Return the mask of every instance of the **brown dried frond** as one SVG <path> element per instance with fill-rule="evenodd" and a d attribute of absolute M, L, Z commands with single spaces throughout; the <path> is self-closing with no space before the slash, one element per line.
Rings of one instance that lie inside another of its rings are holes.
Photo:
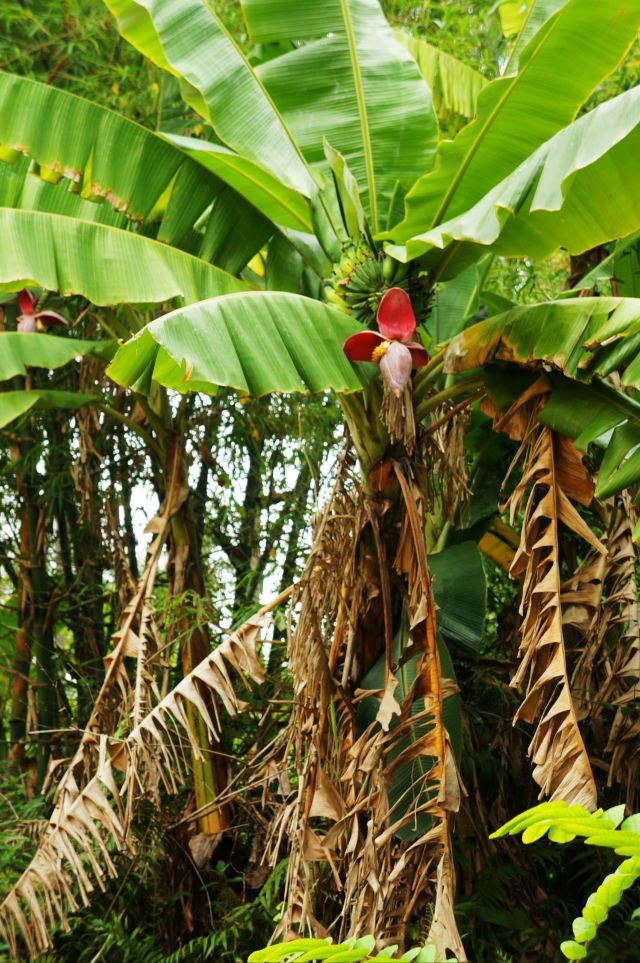
<path fill-rule="evenodd" d="M 564 584 L 562 597 L 564 622 L 576 637 L 578 654 L 571 681 L 579 719 L 589 717 L 596 750 L 602 755 L 611 755 L 607 785 L 617 782 L 625 785 L 627 802 L 633 809 L 637 794 L 640 762 L 638 702 L 640 698 L 640 639 L 637 604 L 636 553 L 632 535 L 635 522 L 635 512 L 629 492 L 622 492 L 613 503 L 601 507 L 607 528 L 603 539 L 609 552 L 606 557 L 594 552 L 587 556 L 575 575 Z"/>
<path fill-rule="evenodd" d="M 572 505 L 570 497 L 584 504 L 592 499 L 592 484 L 571 441 L 541 426 L 532 433 L 528 456 L 522 477 L 510 499 L 511 522 L 527 494 L 520 545 L 511 569 L 511 576 L 524 578 L 520 613 L 523 618 L 519 653 L 522 660 L 510 684 L 517 687 L 526 681 L 526 697 L 514 719 L 532 723 L 540 719 L 528 751 L 535 764 L 533 775 L 543 795 L 595 809 L 596 789 L 587 753 L 579 729 L 568 677 L 564 644 L 559 539 L 560 522 L 605 555 L 607 551 Z"/>
<path fill-rule="evenodd" d="M 305 931 L 320 935 L 329 931 L 341 937 L 375 933 L 380 946 L 404 942 L 408 925 L 432 888 L 437 903 L 432 936 L 441 951 L 452 950 L 460 961 L 466 958 L 451 914 L 453 882 L 449 844 L 448 814 L 458 809 L 460 791 L 455 765 L 441 717 L 442 691 L 435 632 L 435 613 L 424 546 L 424 496 L 408 464 L 391 466 L 401 493 L 400 505 L 382 498 L 366 499 L 355 482 L 344 474 L 318 526 L 315 540 L 298 592 L 299 617 L 289 639 L 289 659 L 296 699 L 290 724 L 264 768 L 265 781 L 287 765 L 285 754 L 294 759 L 298 785 L 280 801 L 265 847 L 267 857 L 274 861 L 284 841 L 290 845 L 285 911 L 277 931 L 278 936 Z M 415 678 L 401 696 L 397 691 L 399 666 L 390 663 L 391 589 L 406 611 L 407 637 L 403 658 L 415 662 Z M 385 684 L 381 690 L 362 691 L 359 682 L 378 658 L 386 660 Z M 365 699 L 379 703 L 374 719 L 363 727 L 358 705 Z M 399 798 L 389 793 L 402 766 L 413 775 Z"/>
<path fill-rule="evenodd" d="M 457 514 L 464 511 L 470 495 L 467 483 L 467 467 L 465 449 L 465 436 L 469 415 L 467 407 L 456 411 L 457 406 L 446 405 L 439 408 L 433 413 L 434 425 L 427 435 L 424 461 L 426 466 L 425 473 L 428 484 L 428 492 L 429 504 L 440 506 L 442 516 L 452 522 Z"/>
<path fill-rule="evenodd" d="M 483 410 L 493 416 L 495 429 L 506 433 L 521 444 L 507 473 L 508 479 L 524 451 L 528 452 L 525 467 L 508 503 L 512 522 L 526 499 L 520 544 L 510 569 L 511 578 L 522 578 L 520 664 L 511 682 L 516 688 L 526 681 L 525 698 L 513 721 L 539 722 L 528 750 L 535 764 L 533 774 L 543 796 L 581 803 L 592 810 L 596 804 L 596 790 L 589 760 L 580 732 L 568 676 L 564 639 L 559 534 L 560 522 L 605 556 L 606 549 L 575 509 L 570 499 L 586 506 L 593 501 L 593 484 L 573 443 L 567 438 L 538 423 L 538 414 L 552 387 L 544 373 L 520 395 L 504 414 L 488 398 L 482 403 Z"/>
<path fill-rule="evenodd" d="M 160 556 L 168 535 L 171 519 L 186 497 L 186 490 L 172 488 L 159 514 L 149 521 L 146 530 L 154 536 L 148 548 L 146 564 L 133 596 L 122 611 L 117 628 L 112 637 L 113 647 L 104 659 L 105 676 L 78 746 L 71 760 L 54 760 L 50 767 L 47 782 L 51 782 L 62 765 L 66 764 L 65 770 L 57 785 L 54 801 L 56 809 L 67 806 L 66 797 L 75 798 L 80 788 L 95 768 L 98 743 L 101 735 L 112 735 L 120 725 L 131 718 L 134 726 L 151 707 L 150 691 L 155 686 L 150 664 L 160 647 L 160 637 L 153 615 L 151 597 Z M 136 672 L 133 685 L 125 659 L 135 659 Z"/>
<path fill-rule="evenodd" d="M 607 644 L 603 647 L 602 670 L 603 679 L 594 697 L 594 705 L 598 711 L 605 706 L 615 706 L 615 713 L 605 751 L 611 758 L 607 784 L 619 783 L 625 786 L 626 801 L 632 811 L 636 811 L 640 784 L 640 625 L 638 615 L 638 586 L 636 574 L 637 553 L 633 538 L 633 528 L 638 518 L 630 494 L 624 491 L 618 498 L 618 507 L 613 511 L 609 540 L 609 564 L 606 583 L 606 601 L 602 632 Z"/>
<path fill-rule="evenodd" d="M 0 934 L 9 947 L 13 959 L 19 956 L 19 940 L 21 936 L 31 959 L 51 948 L 50 932 L 56 925 L 68 930 L 68 913 L 79 909 L 77 893 L 82 904 L 88 905 L 94 888 L 105 889 L 105 876 L 113 877 L 118 874 L 109 849 L 110 845 L 117 851 L 127 848 L 128 840 L 121 816 L 120 796 L 108 755 L 106 737 L 101 737 L 97 772 L 64 808 L 56 810 L 30 864 L 0 905 Z"/>
<path fill-rule="evenodd" d="M 50 931 L 57 925 L 68 928 L 67 913 L 78 908 L 77 893 L 86 906 L 96 886 L 104 890 L 104 876 L 114 876 L 118 873 L 109 849 L 132 851 L 134 844 L 130 828 L 138 797 L 155 792 L 159 781 L 171 792 L 185 779 L 184 744 L 199 753 L 198 719 L 214 737 L 220 734 L 220 720 L 209 707 L 218 703 L 203 697 L 211 692 L 232 716 L 246 707 L 237 695 L 231 673 L 238 673 L 246 684 L 263 681 L 264 671 L 255 651 L 259 635 L 270 622 L 266 607 L 227 638 L 140 721 L 120 743 L 103 735 L 98 738 L 98 757 L 95 774 L 81 787 L 76 784 L 72 767 L 65 776 L 65 792 L 61 792 L 44 837 L 27 869 L 0 904 L 0 933 L 16 958 L 21 937 L 31 958 L 51 948 Z M 117 780 L 114 770 L 119 770 L 125 775 Z"/>

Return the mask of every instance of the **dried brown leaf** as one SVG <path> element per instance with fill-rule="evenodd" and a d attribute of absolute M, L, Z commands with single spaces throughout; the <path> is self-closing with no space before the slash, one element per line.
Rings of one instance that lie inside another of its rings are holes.
<path fill-rule="evenodd" d="M 568 677 L 564 644 L 560 571 L 559 521 L 606 554 L 606 549 L 590 531 L 563 491 L 556 469 L 558 442 L 551 429 L 540 427 L 532 441 L 523 476 L 511 499 L 511 511 L 513 516 L 529 490 L 524 516 L 520 546 L 512 565 L 511 576 L 524 576 L 520 611 L 522 618 L 521 663 L 511 683 L 516 687 L 526 680 L 526 696 L 514 720 L 523 719 L 531 723 L 541 716 L 529 750 L 535 764 L 533 775 L 541 788 L 541 794 L 594 809 L 596 804 L 596 789 L 588 757 L 579 729 Z M 560 441 L 560 457 L 575 467 L 566 445 Z M 563 478 L 569 477 L 574 490 L 581 490 L 575 481 L 575 473 L 565 471 Z"/>

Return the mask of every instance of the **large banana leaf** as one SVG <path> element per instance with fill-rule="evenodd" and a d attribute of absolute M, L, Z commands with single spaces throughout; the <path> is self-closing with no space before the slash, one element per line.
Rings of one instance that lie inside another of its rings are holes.
<path fill-rule="evenodd" d="M 500 4 L 499 11 L 503 34 L 509 39 L 515 38 L 510 53 L 505 72 L 511 67 L 517 65 L 521 53 L 531 39 L 549 18 L 561 7 L 566 4 L 568 0 L 508 0 Z"/>
<path fill-rule="evenodd" d="M 361 188 L 373 231 L 386 226 L 392 198 L 398 188 L 404 193 L 420 174 L 431 167 L 436 145 L 436 124 L 430 91 L 410 54 L 397 41 L 376 0 L 295 0 L 244 0 L 243 7 L 252 39 L 259 43 L 270 40 L 312 40 L 257 67 L 258 73 L 309 162 L 325 167 L 324 138 L 344 156 Z"/>
<path fill-rule="evenodd" d="M 477 103 L 480 92 L 489 82 L 488 78 L 450 54 L 404 30 L 395 30 L 395 37 L 413 56 L 432 93 L 434 106 L 438 116 L 444 117 L 450 113 L 454 113 L 466 118 L 473 118 L 477 112 Z"/>
<path fill-rule="evenodd" d="M 27 391 L 12 391 L 0 392 L 0 429 L 22 415 L 34 409 L 47 409 L 52 408 L 73 410 L 82 406 L 96 401 L 96 396 L 84 393 L 55 390 L 43 390 L 36 389 Z"/>
<path fill-rule="evenodd" d="M 640 480 L 640 402 L 600 380 L 615 371 L 621 371 L 623 386 L 640 389 L 640 298 L 583 298 L 517 308 L 472 326 L 452 341 L 447 351 L 446 366 L 451 372 L 485 365 L 493 361 L 511 362 L 528 367 L 545 364 L 569 377 L 554 377 L 552 395 L 541 413 L 541 420 L 556 430 L 573 438 L 578 448 L 584 451 L 594 442 L 605 449 L 596 490 L 596 496 L 605 498 Z M 520 390 L 511 375 L 504 380 L 513 394 Z"/>
<path fill-rule="evenodd" d="M 181 79 L 184 97 L 213 127 L 221 141 L 238 153 L 254 160 L 277 176 L 283 183 L 307 196 L 314 194 L 314 182 L 289 132 L 259 80 L 217 16 L 204 0 L 104 0 L 115 16 L 122 35 L 152 61 Z"/>
<path fill-rule="evenodd" d="M 395 767 L 387 788 L 392 822 L 403 817 L 410 809 L 426 803 L 435 790 L 426 780 L 434 760 L 429 756 L 420 755 Z M 402 663 L 402 656 L 408 645 L 408 630 L 404 619 L 393 640 L 392 661 L 399 666 L 395 673 L 398 684 L 394 696 L 401 704 L 415 682 L 419 653 Z M 442 720 L 452 745 L 456 758 L 460 759 L 462 743 L 461 722 L 461 697 L 457 692 L 442 701 Z M 411 724 L 389 752 L 386 758 L 387 765 L 425 736 L 434 724 L 423 716 Z M 359 682 L 362 690 L 384 690 L 386 671 L 386 657 L 383 653 Z M 433 817 L 424 812 L 418 814 L 412 823 L 399 830 L 396 836 L 403 840 L 417 839 L 427 831 L 433 822 Z M 358 705 L 357 724 L 360 731 L 375 721 L 380 704 L 376 697 L 368 697 Z M 438 643 L 442 678 L 456 681 L 455 670 L 447 646 L 439 636 Z M 425 700 L 417 694 L 411 710 L 411 717 L 421 716 L 425 708 Z M 395 716 L 390 725 L 391 732 L 399 722 Z"/>
<path fill-rule="evenodd" d="M 473 655 L 477 656 L 483 639 L 486 613 L 486 581 L 481 557 L 475 542 L 465 541 L 450 546 L 430 556 L 429 563 L 434 582 L 433 586 L 434 598 L 438 607 L 437 618 L 438 629 L 447 639 L 453 641 Z"/>
<path fill-rule="evenodd" d="M 358 372 L 346 359 L 341 347 L 348 336 L 361 328 L 359 324 L 327 305 L 298 295 L 272 292 L 247 292 L 210 299 L 173 312 L 155 320 L 119 349 L 107 372 L 114 381 L 141 391 L 147 390 L 152 378 L 165 386 L 184 392 L 189 390 L 213 393 L 221 385 L 256 396 L 274 392 L 298 392 L 319 391 L 330 388 L 342 392 L 360 389 L 370 379 L 372 366 L 363 366 Z"/>
<path fill-rule="evenodd" d="M 5 98 L 17 91 L 18 111 L 7 108 L 0 118 L 0 153 L 10 163 L 0 163 L 0 206 L 76 217 L 124 228 L 142 220 L 145 235 L 155 232 L 158 240 L 173 244 L 234 274 L 241 270 L 273 233 L 266 217 L 254 206 L 260 199 L 251 183 L 251 162 L 230 154 L 247 176 L 244 181 L 220 167 L 221 178 L 195 155 L 190 157 L 175 144 L 82 99 L 35 82 L 0 74 L 0 92 Z M 294 192 L 281 187 L 285 209 L 288 203 L 295 215 L 305 213 L 304 200 Z M 258 204 L 268 216 L 274 213 L 275 204 Z M 96 189 L 99 183 L 112 185 L 105 196 Z M 192 229 L 201 214 L 205 222 L 203 230 Z M 21 151 L 7 148 L 6 144 L 22 144 Z M 282 220 L 300 228 L 300 219 Z M 272 177 L 274 191 L 280 183 Z M 232 188 L 235 183 L 242 189 L 238 193 Z M 35 168 L 41 177 L 31 176 Z"/>
<path fill-rule="evenodd" d="M 129 224 L 127 217 L 106 203 L 97 203 L 84 199 L 78 194 L 67 189 L 65 185 L 54 185 L 40 177 L 32 176 L 32 163 L 29 158 L 22 156 L 11 163 L 0 163 L 0 207 L 4 207 L 38 211 L 45 213 L 54 213 L 122 228 L 126 228 Z"/>
<path fill-rule="evenodd" d="M 218 193 L 209 212 L 205 214 L 206 222 L 201 230 L 192 230 L 180 241 L 180 248 L 233 274 L 237 274 L 266 243 L 274 230 L 273 224 L 241 195 L 220 180 Z M 31 176 L 29 158 L 22 157 L 13 163 L 0 163 L 0 206 L 63 215 L 123 228 L 131 226 L 128 218 L 106 203 L 94 203 L 65 188 L 64 183 L 56 186 L 38 177 Z M 144 224 L 144 232 L 154 229 L 155 225 Z"/>
<path fill-rule="evenodd" d="M 190 302 L 217 295 L 246 289 L 243 282 L 199 259 L 154 240 L 115 228 L 59 215 L 0 208 L 0 235 L 3 239 L 3 253 L 0 262 L 0 289 L 14 291 L 31 283 L 65 295 L 81 294 L 96 305 L 127 303 L 153 304 L 177 298 Z"/>
<path fill-rule="evenodd" d="M 624 384 L 640 389 L 640 359 L 638 355 L 640 332 L 640 298 L 603 298 L 568 299 L 529 306 L 519 306 L 469 327 L 454 339 L 447 348 L 445 368 L 452 373 L 480 366 L 494 360 L 514 362 L 526 366 L 545 362 L 576 380 L 588 382 L 595 377 L 603 377 L 627 364 L 621 378 Z"/>
<path fill-rule="evenodd" d="M 569 0 L 534 36 L 522 54 L 518 72 L 495 80 L 480 92 L 477 117 L 452 141 L 442 143 L 436 169 L 420 179 L 407 196 L 405 219 L 388 235 L 398 242 L 404 242 L 467 210 L 543 143 L 573 119 L 578 109 L 598 84 L 612 71 L 636 36 L 640 22 L 640 0 L 610 0 L 604 17 L 602 5 L 581 0 Z"/>
<path fill-rule="evenodd" d="M 198 234 L 193 240 L 192 253 L 202 259 L 210 261 L 231 274 L 236 274 L 245 267 L 255 254 L 262 248 L 274 231 L 273 224 L 229 186 L 225 185 L 214 201 L 213 210 L 209 216 L 202 236 Z"/>
<path fill-rule="evenodd" d="M 0 381 L 5 381 L 19 375 L 26 374 L 28 366 L 56 369 L 67 364 L 75 358 L 80 356 L 91 355 L 103 358 L 110 358 L 113 353 L 113 347 L 109 342 L 99 341 L 87 341 L 65 336 L 49 335 L 43 333 L 3 332 L 0 335 Z"/>
<path fill-rule="evenodd" d="M 212 201 L 220 186 L 218 179 L 182 152 L 178 147 L 120 115 L 67 92 L 26 78 L 0 72 L 0 158 L 16 161 L 26 154 L 36 162 L 38 170 L 47 181 L 67 180 L 82 197 L 105 202 L 137 222 L 159 221 L 158 239 L 177 245 Z"/>
<path fill-rule="evenodd" d="M 481 247 L 491 247 L 492 252 L 513 256 L 523 255 L 541 258 L 562 245 L 575 254 L 640 228 L 640 180 L 630 177 L 640 150 L 640 87 L 635 87 L 589 112 L 550 139 L 471 209 L 435 228 L 409 240 L 405 248 L 391 245 L 389 250 L 402 259 L 416 257 L 435 248 L 445 248 L 452 242 L 457 242 L 455 248 L 430 256 L 444 277 L 453 275 L 467 262 L 479 256 Z"/>
<path fill-rule="evenodd" d="M 167 140 L 179 147 L 183 152 L 231 186 L 263 214 L 275 223 L 295 230 L 312 232 L 312 225 L 308 202 L 304 196 L 281 182 L 269 172 L 256 163 L 231 151 L 221 145 L 178 135 L 165 135 Z"/>

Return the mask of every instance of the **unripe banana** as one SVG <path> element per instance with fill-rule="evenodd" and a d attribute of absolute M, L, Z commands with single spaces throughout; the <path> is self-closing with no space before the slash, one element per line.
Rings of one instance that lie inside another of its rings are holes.
<path fill-rule="evenodd" d="M 382 270 L 382 274 L 385 281 L 390 282 L 394 279 L 398 262 L 393 258 L 388 255 L 383 259 Z"/>

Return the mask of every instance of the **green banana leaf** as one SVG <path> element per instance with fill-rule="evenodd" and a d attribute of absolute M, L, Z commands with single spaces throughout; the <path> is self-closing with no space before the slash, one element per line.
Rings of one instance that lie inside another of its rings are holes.
<path fill-rule="evenodd" d="M 203 235 L 197 235 L 194 239 L 192 253 L 200 259 L 213 262 L 217 266 L 231 274 L 238 274 L 267 242 L 274 230 L 274 225 L 247 201 L 226 184 L 214 202 L 213 209 L 207 220 Z"/>
<path fill-rule="evenodd" d="M 628 364 L 621 377 L 624 384 L 636 388 L 640 387 L 640 358 L 638 354 L 640 331 L 640 298 L 569 298 L 530 306 L 520 306 L 470 326 L 453 340 L 447 348 L 445 367 L 451 374 L 484 365 L 493 360 L 513 362 L 527 366 L 546 362 L 570 377 L 589 383 L 596 376 L 602 377 Z"/>
<path fill-rule="evenodd" d="M 27 391 L 12 391 L 0 392 L 0 428 L 4 427 L 22 415 L 34 409 L 68 409 L 72 410 L 97 401 L 97 396 L 83 393 L 54 390 L 43 390 L 35 389 Z"/>
<path fill-rule="evenodd" d="M 366 219 L 358 183 L 348 166 L 345 157 L 337 151 L 325 139 L 324 144 L 324 152 L 332 174 L 342 213 L 342 217 L 349 236 L 356 241 L 366 235 Z"/>
<path fill-rule="evenodd" d="M 506 67 L 503 73 L 508 72 L 509 68 L 518 64 L 520 55 L 528 43 L 543 25 L 558 9 L 566 4 L 568 0 L 508 0 L 499 4 L 499 12 L 503 33 L 506 38 L 514 40 Z"/>
<path fill-rule="evenodd" d="M 294 293 L 301 293 L 301 288 L 304 265 L 303 259 L 284 235 L 278 233 L 272 239 L 269 245 L 266 263 L 266 285 L 269 290 Z"/>
<path fill-rule="evenodd" d="M 66 164 L 67 175 L 54 184 L 60 174 L 12 149 L 4 150 L 0 135 L 0 156 L 6 159 L 0 166 L 0 206 L 65 215 L 121 228 L 131 228 L 131 216 L 137 210 L 146 212 L 142 224 L 145 235 L 154 234 L 158 240 L 173 244 L 232 273 L 239 273 L 274 231 L 267 217 L 276 214 L 280 197 L 284 209 L 291 205 L 289 218 L 283 212 L 282 221 L 311 229 L 306 200 L 265 173 L 264 178 L 267 189 L 271 182 L 277 199 L 269 205 L 266 191 L 251 189 L 252 167 L 257 177 L 259 169 L 251 162 L 227 152 L 232 165 L 229 170 L 222 165 L 220 179 L 203 159 L 205 150 L 226 150 L 194 139 L 184 138 L 191 150 L 191 157 L 165 135 L 156 135 L 110 112 L 66 93 L 26 80 L 27 88 L 18 87 L 23 102 L 32 106 L 21 123 L 4 124 L 16 142 L 30 144 L 33 157 L 46 157 L 50 164 Z M 106 197 L 89 191 L 93 176 L 99 176 L 115 187 Z M 121 213 L 116 187 L 121 192 L 131 187 L 128 214 Z M 111 145 L 119 145 L 140 161 L 131 167 Z M 46 109 L 62 119 L 57 124 L 43 124 L 41 111 Z M 243 172 L 246 197 L 232 189 L 234 183 L 243 186 L 243 178 L 234 176 L 235 165 Z M 73 164 L 79 165 L 87 153 L 78 185 L 72 180 Z M 22 79 L 0 74 L 0 93 L 5 82 L 22 84 Z M 103 158 L 96 172 L 94 160 L 95 151 Z M 68 131 L 64 121 L 70 114 L 72 125 Z M 199 219 L 205 226 L 193 229 Z M 41 177 L 31 176 L 35 167 Z"/>
<path fill-rule="evenodd" d="M 16 291 L 30 283 L 66 295 L 79 293 L 96 305 L 128 303 L 154 304 L 181 297 L 187 304 L 204 298 L 246 289 L 245 283 L 204 261 L 151 239 L 111 227 L 59 215 L 0 208 L 0 234 L 3 239 L 3 255 L 0 261 L 0 290 Z"/>
<path fill-rule="evenodd" d="M 416 62 L 431 91 L 435 110 L 440 119 L 452 113 L 471 119 L 476 115 L 478 98 L 481 91 L 489 82 L 488 78 L 450 54 L 400 28 L 394 32 L 395 37 L 410 53 Z"/>
<path fill-rule="evenodd" d="M 220 187 L 218 179 L 171 143 L 114 112 L 62 90 L 25 78 L 0 72 L 0 158 L 6 162 L 20 160 L 25 153 L 36 162 L 36 171 L 48 182 L 64 181 L 86 199 L 103 201 L 136 222 L 159 221 L 158 240 L 177 245 L 210 203 Z"/>
<path fill-rule="evenodd" d="M 411 807 L 420 806 L 428 801 L 434 790 L 425 780 L 433 762 L 432 757 L 418 756 L 411 761 L 402 763 L 395 769 L 387 787 L 391 822 L 401 819 Z M 459 761 L 462 745 L 461 722 L 461 699 L 457 693 L 444 700 L 442 708 L 443 723 L 451 740 L 454 753 Z M 424 737 L 433 725 L 429 720 L 423 718 L 417 720 L 388 754 L 386 762 L 390 763 L 413 743 Z M 419 656 L 416 654 L 398 668 L 395 674 L 398 684 L 394 694 L 400 704 L 414 684 Z M 384 690 L 385 682 L 386 657 L 383 653 L 359 683 L 362 690 Z M 432 825 L 432 817 L 427 813 L 419 813 L 414 823 L 404 827 L 397 832 L 398 839 L 413 840 L 424 834 Z M 361 731 L 375 721 L 380 704 L 376 697 L 370 697 L 362 700 L 357 709 L 357 724 Z M 442 677 L 455 680 L 455 670 L 445 642 L 439 636 L 438 646 Z M 408 641 L 407 621 L 405 620 L 393 639 L 392 657 L 394 663 L 398 663 Z M 424 699 L 417 697 L 412 707 L 412 716 L 418 716 L 424 709 Z M 397 717 L 393 717 L 390 724 L 391 732 L 397 723 Z"/>
<path fill-rule="evenodd" d="M 185 100 L 209 122 L 222 142 L 238 154 L 254 160 L 288 186 L 308 197 L 314 195 L 315 183 L 294 141 L 257 76 L 210 6 L 202 0 L 105 0 L 105 4 L 115 16 L 120 33 L 135 47 L 156 64 L 179 78 Z"/>
<path fill-rule="evenodd" d="M 79 357 L 89 355 L 107 360 L 113 356 L 114 348 L 112 342 L 82 340 L 62 335 L 49 335 L 44 333 L 2 332 L 0 336 L 0 381 L 6 381 L 16 376 L 25 375 L 29 366 L 51 369 L 56 369 Z"/>
<path fill-rule="evenodd" d="M 409 240 L 405 248 L 390 244 L 389 251 L 401 260 L 412 259 L 431 250 L 430 261 L 442 277 L 450 277 L 479 255 L 483 247 L 502 255 L 542 258 L 562 245 L 575 254 L 635 231 L 640 227 L 640 181 L 629 176 L 640 150 L 640 89 L 640 85 L 600 105 L 551 138 L 510 175 L 465 213 Z M 433 249 L 447 248 L 454 241 L 456 246 L 442 253 Z"/>
<path fill-rule="evenodd" d="M 499 16 L 501 29 L 504 37 L 509 40 L 514 40 L 521 30 L 526 20 L 529 6 L 529 0 L 498 0 L 496 6 Z"/>
<path fill-rule="evenodd" d="M 67 189 L 68 181 L 58 185 L 52 184 L 39 177 L 31 176 L 32 163 L 29 158 L 22 156 L 11 163 L 0 163 L 0 207 L 39 211 L 43 213 L 53 213 L 109 225 L 113 227 L 127 228 L 130 222 L 127 217 L 106 203 L 99 203 L 83 199 L 79 194 Z"/>
<path fill-rule="evenodd" d="M 326 304 L 297 295 L 278 292 L 247 292 L 218 297 L 180 309 L 155 320 L 119 349 L 107 372 L 117 383 L 145 392 L 152 380 L 181 392 L 192 391 L 215 392 L 218 386 L 227 386 L 256 397 L 273 392 L 315 392 L 331 388 L 339 392 L 357 391 L 375 375 L 375 367 L 368 365 L 358 366 L 358 370 L 348 362 L 341 348 L 345 339 L 363 327 Z"/>
<path fill-rule="evenodd" d="M 449 281 L 437 284 L 434 291 L 432 307 L 427 326 L 435 344 L 449 340 L 465 327 L 467 322 L 479 308 L 482 286 L 492 262 L 492 256 L 487 256 L 478 262 L 473 264 Z M 483 293 L 483 303 L 485 298 Z"/>
<path fill-rule="evenodd" d="M 386 235 L 397 243 L 404 243 L 467 211 L 541 145 L 574 119 L 579 108 L 603 79 L 613 70 L 635 38 L 640 24 L 640 0 L 610 0 L 605 17 L 600 4 L 569 0 L 533 37 L 522 53 L 518 72 L 498 78 L 485 87 L 479 95 L 477 117 L 451 141 L 442 143 L 435 170 L 422 177 L 407 195 L 405 219 Z M 572 63 L 567 70 L 567 56 Z"/>
<path fill-rule="evenodd" d="M 268 171 L 255 162 L 239 155 L 221 145 L 193 138 L 176 135 L 163 135 L 167 140 L 230 186 L 268 218 L 276 224 L 304 232 L 312 232 L 312 225 L 308 201 L 303 195 L 283 184 Z"/>
<path fill-rule="evenodd" d="M 586 451 L 591 443 L 605 449 L 596 486 L 596 497 L 605 498 L 640 481 L 640 403 L 633 397 L 599 380 L 614 371 L 621 371 L 622 384 L 636 391 L 640 386 L 640 298 L 580 298 L 527 307 L 519 307 L 470 327 L 451 342 L 447 350 L 446 365 L 449 371 L 459 371 L 489 364 L 494 361 L 511 362 L 527 368 L 545 363 L 565 375 L 551 374 L 553 391 L 540 416 L 541 422 L 574 439 L 579 450 Z M 508 373 L 502 377 L 489 369 L 486 382 L 496 400 L 504 409 L 525 386 Z"/>
<path fill-rule="evenodd" d="M 324 138 L 343 156 L 361 188 L 364 205 L 373 231 L 386 227 L 392 199 L 398 188 L 403 194 L 425 170 L 430 169 L 435 154 L 437 127 L 430 91 L 411 55 L 398 43 L 376 0 L 295 0 L 244 0 L 243 7 L 250 34 L 255 43 L 273 40 L 309 41 L 260 65 L 256 70 L 309 163 L 327 168 L 323 147 Z"/>
<path fill-rule="evenodd" d="M 430 555 L 429 564 L 434 581 L 433 588 L 435 602 L 438 607 L 437 618 L 438 629 L 443 635 L 473 656 L 478 656 L 484 636 L 487 590 L 482 558 L 475 542 L 465 541 L 450 546 L 440 552 Z"/>
<path fill-rule="evenodd" d="M 221 182 L 221 189 L 215 197 L 211 210 L 204 215 L 205 223 L 202 231 L 193 229 L 181 239 L 180 248 L 202 260 L 213 262 L 218 267 L 232 274 L 238 274 L 268 241 L 274 230 L 274 225 L 246 200 L 227 185 Z M 123 229 L 130 229 L 129 219 L 107 204 L 85 200 L 78 194 L 66 189 L 64 184 L 54 185 L 30 174 L 30 161 L 25 157 L 12 164 L 0 163 L 0 207 L 63 215 Z M 145 236 L 152 233 L 156 226 L 145 224 L 144 229 Z"/>

